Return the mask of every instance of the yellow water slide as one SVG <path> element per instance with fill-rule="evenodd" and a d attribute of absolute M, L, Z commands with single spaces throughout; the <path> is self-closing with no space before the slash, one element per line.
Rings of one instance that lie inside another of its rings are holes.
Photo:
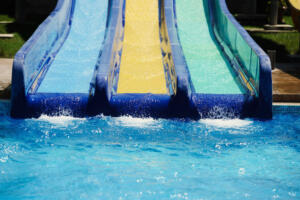
<path fill-rule="evenodd" d="M 159 17 L 158 0 L 126 0 L 125 19 L 125 28 L 123 48 L 118 83 L 117 93 L 143 93 L 162 94 L 166 94 L 167 92 L 166 82 L 162 57 L 161 45 L 159 35 Z"/>
<path fill-rule="evenodd" d="M 289 2 L 291 6 L 292 16 L 294 23 L 295 26 L 298 30 L 300 33 L 300 0 L 289 0 Z"/>

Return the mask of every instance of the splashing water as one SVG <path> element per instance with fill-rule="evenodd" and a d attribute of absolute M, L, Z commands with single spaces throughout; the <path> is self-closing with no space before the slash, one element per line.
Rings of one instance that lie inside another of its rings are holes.
<path fill-rule="evenodd" d="M 208 125 L 223 128 L 235 128 L 244 127 L 248 126 L 252 124 L 252 121 L 248 120 L 234 119 L 201 119 L 200 122 Z"/>
<path fill-rule="evenodd" d="M 42 116 L 38 119 L 15 120 L 4 114 L 0 116 L 0 199 L 209 199 L 229 199 L 233 200 L 246 199 L 299 199 L 300 191 L 300 119 L 299 114 L 276 114 L 273 120 L 264 122 L 252 120 L 226 119 L 191 121 L 168 120 L 162 119 L 157 120 L 149 118 L 143 119 L 128 117 L 109 117 L 99 116 L 91 118 L 81 119 L 66 116 L 54 117 Z M 0 113 L 7 113 L 4 109 Z"/>

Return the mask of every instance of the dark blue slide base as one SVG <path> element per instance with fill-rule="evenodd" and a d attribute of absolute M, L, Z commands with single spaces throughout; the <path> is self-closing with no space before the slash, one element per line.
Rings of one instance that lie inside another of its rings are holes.
<path fill-rule="evenodd" d="M 257 117 L 255 114 L 256 101 L 251 96 L 243 95 L 220 95 L 198 94 L 193 94 L 191 101 L 178 100 L 167 95 L 137 94 L 120 94 L 112 96 L 110 102 L 105 105 L 103 101 L 95 101 L 85 94 L 69 94 L 47 93 L 39 93 L 41 94 L 28 95 L 26 99 L 26 103 L 22 108 L 23 113 L 27 113 L 15 117 L 28 118 L 37 118 L 43 115 L 55 116 L 64 115 L 78 117 L 88 117 L 103 114 L 113 116 L 120 116 L 129 115 L 135 117 L 169 118 L 184 118 L 196 120 L 203 118 L 236 118 Z"/>
<path fill-rule="evenodd" d="M 72 116 L 77 117 L 84 117 L 89 115 L 89 111 L 88 107 L 89 103 L 89 96 L 86 94 L 69 94 L 49 93 L 40 93 L 36 94 L 27 96 L 27 105 L 25 109 L 29 117 L 38 117 L 42 114 L 51 116 L 64 115 Z"/>
<path fill-rule="evenodd" d="M 239 118 L 254 117 L 254 110 L 253 110 L 256 106 L 255 99 L 251 96 L 238 94 L 232 95 L 223 95 L 209 94 L 193 94 L 192 99 L 193 103 L 199 114 L 199 118 Z"/>

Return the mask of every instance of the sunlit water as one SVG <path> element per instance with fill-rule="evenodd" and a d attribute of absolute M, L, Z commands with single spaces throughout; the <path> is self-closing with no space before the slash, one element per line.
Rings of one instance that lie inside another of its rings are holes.
<path fill-rule="evenodd" d="M 141 119 L 129 117 L 120 117 L 116 118 L 99 116 L 92 118 L 81 119 L 69 117 L 53 117 L 43 116 L 38 119 L 14 120 L 7 116 L 7 106 L 0 102 L 0 199 L 127 199 L 192 199 L 219 200 L 228 199 L 232 200 L 249 199 L 261 200 L 272 199 L 300 199 L 300 115 L 294 114 L 276 114 L 273 120 L 264 122 L 247 119 L 220 120 L 205 119 L 197 121 Z"/>

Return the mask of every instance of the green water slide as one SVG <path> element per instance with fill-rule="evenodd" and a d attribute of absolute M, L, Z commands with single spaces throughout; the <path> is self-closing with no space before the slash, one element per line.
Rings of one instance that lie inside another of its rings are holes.
<path fill-rule="evenodd" d="M 209 21 L 209 12 L 208 5 L 205 0 L 176 0 L 176 8 L 178 31 L 179 37 L 183 51 L 190 73 L 192 82 L 196 93 L 215 94 L 241 94 L 245 93 L 245 90 L 239 82 L 235 78 L 234 72 L 230 64 L 224 56 L 213 35 Z"/>
<path fill-rule="evenodd" d="M 243 116 L 252 116 L 266 118 L 272 117 L 272 85 L 270 60 L 266 54 L 256 43 L 247 32 L 235 19 L 229 11 L 226 4 L 226 0 L 173 0 L 173 3 L 168 3 L 169 9 L 173 9 L 177 34 L 181 53 L 185 61 L 179 64 L 185 66 L 189 74 L 189 84 L 191 87 L 191 97 L 193 104 L 202 117 L 209 117 L 216 109 L 226 113 L 230 116 L 234 115 Z M 181 73 L 178 73 L 179 78 Z"/>

